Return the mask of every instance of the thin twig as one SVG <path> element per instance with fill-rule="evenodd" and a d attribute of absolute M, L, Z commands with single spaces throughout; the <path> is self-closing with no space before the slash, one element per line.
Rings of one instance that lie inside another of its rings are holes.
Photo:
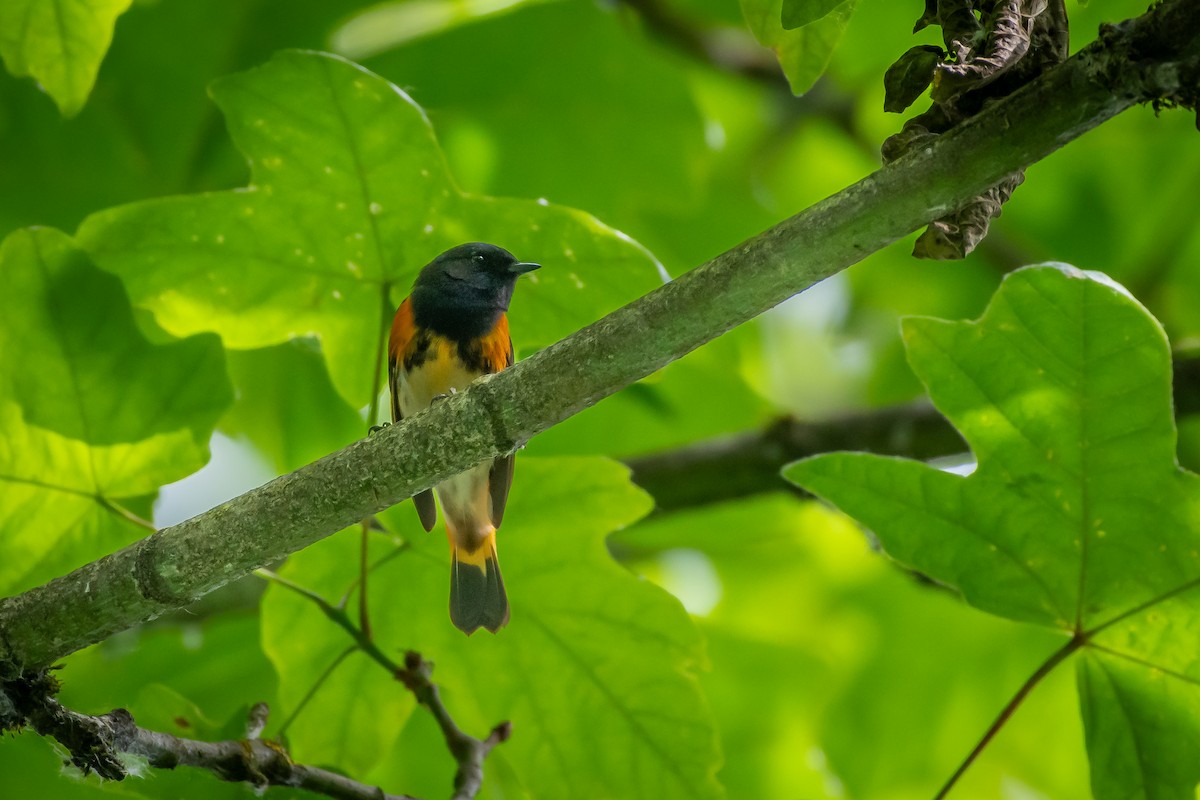
<path fill-rule="evenodd" d="M 454 781 L 455 794 L 451 800 L 472 800 L 481 788 L 483 779 L 483 763 L 490 751 L 498 744 L 507 740 L 511 734 L 511 723 L 507 721 L 498 724 L 484 740 L 477 739 L 463 732 L 455 723 L 442 702 L 438 688 L 430 679 L 433 664 L 414 651 L 408 651 L 405 656 L 405 667 L 394 674 L 411 691 L 421 705 L 427 708 L 436 720 L 444 735 L 446 742 L 458 765 Z"/>
<path fill-rule="evenodd" d="M 368 593 L 369 551 L 370 523 L 365 520 L 361 524 L 361 533 L 358 583 L 360 587 L 358 608 L 359 612 L 359 626 L 364 636 L 369 639 L 373 637 L 370 623 Z"/>
<path fill-rule="evenodd" d="M 255 571 L 256 575 L 273 582 L 298 594 L 314 603 L 327 617 L 351 636 L 357 647 L 394 675 L 402 668 L 388 656 L 356 626 L 345 609 L 332 604 L 319 594 L 269 570 L 261 569 Z"/>
<path fill-rule="evenodd" d="M 636 12 L 650 32 L 662 42 L 695 59 L 727 73 L 739 75 L 772 89 L 791 95 L 787 82 L 778 63 L 771 52 L 760 46 L 745 29 L 735 28 L 708 29 L 693 23 L 660 0 L 622 0 L 624 4 Z"/>
<path fill-rule="evenodd" d="M 388 334 L 393 313 L 390 296 L 392 282 L 384 281 L 381 286 L 380 329 L 377 339 L 377 347 L 371 387 L 371 398 L 368 411 L 368 426 L 375 426 L 379 421 L 379 401 L 382 390 L 383 365 L 388 339 Z M 362 588 L 359 599 L 359 625 L 366 638 L 370 639 L 372 635 L 369 613 L 368 586 L 368 558 L 369 536 L 373 518 L 368 518 L 361 521 L 362 530 L 360 552 L 360 573 L 359 580 Z"/>

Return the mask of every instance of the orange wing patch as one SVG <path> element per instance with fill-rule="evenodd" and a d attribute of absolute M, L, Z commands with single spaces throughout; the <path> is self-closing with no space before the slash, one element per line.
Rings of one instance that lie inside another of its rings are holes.
<path fill-rule="evenodd" d="M 505 315 L 501 315 L 500 319 L 490 333 L 484 336 L 481 341 L 483 357 L 488 372 L 498 372 L 514 364 L 514 355 L 507 318 Z"/>
<path fill-rule="evenodd" d="M 394 363 L 401 364 L 405 355 L 414 338 L 416 330 L 411 304 L 411 297 L 404 300 L 397 310 L 392 323 L 389 339 L 389 364 Z"/>
<path fill-rule="evenodd" d="M 403 367 L 405 357 L 414 340 L 416 331 L 411 305 L 411 298 L 406 298 L 398 308 L 391 327 L 388 346 L 388 365 L 392 418 L 393 422 L 399 422 L 401 418 L 399 391 L 399 372 Z"/>
<path fill-rule="evenodd" d="M 403 416 L 400 406 L 400 372 L 404 367 L 404 361 L 414 344 L 416 329 L 413 316 L 410 297 L 405 299 L 399 307 L 394 317 L 389 337 L 388 352 L 389 387 L 390 391 L 392 418 L 393 422 L 399 422 Z M 413 496 L 420 520 L 426 531 L 431 531 L 436 522 L 437 514 L 432 490 L 427 489 Z"/>

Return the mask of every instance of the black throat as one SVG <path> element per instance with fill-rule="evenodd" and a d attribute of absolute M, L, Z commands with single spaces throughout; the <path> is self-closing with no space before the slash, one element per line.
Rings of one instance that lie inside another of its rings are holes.
<path fill-rule="evenodd" d="M 484 336 L 493 330 L 508 307 L 508 297 L 497 297 L 494 292 L 478 293 L 471 291 L 450 293 L 433 288 L 417 286 L 413 291 L 412 306 L 415 324 L 420 329 L 426 329 L 456 342 L 469 342 Z"/>

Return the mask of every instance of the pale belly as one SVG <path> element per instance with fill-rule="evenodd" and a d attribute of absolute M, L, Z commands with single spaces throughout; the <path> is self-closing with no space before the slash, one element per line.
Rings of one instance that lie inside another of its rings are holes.
<path fill-rule="evenodd" d="M 491 462 L 486 462 L 443 482 L 435 487 L 450 534 L 462 545 L 471 549 L 494 529 L 490 520 L 490 504 L 489 481 Z M 476 376 L 461 368 L 457 358 L 450 358 L 447 352 L 434 353 L 420 366 L 399 375 L 399 402 L 401 413 L 407 418 L 429 407 L 434 398 L 466 389 Z M 447 350 L 451 345 L 437 341 L 433 346 Z"/>

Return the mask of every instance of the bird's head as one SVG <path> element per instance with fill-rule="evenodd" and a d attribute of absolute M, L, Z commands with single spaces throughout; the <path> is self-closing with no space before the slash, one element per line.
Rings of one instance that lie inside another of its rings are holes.
<path fill-rule="evenodd" d="M 491 329 L 509 306 L 517 278 L 521 275 L 539 268 L 538 264 L 520 261 L 505 249 L 486 243 L 468 243 L 447 250 L 422 269 L 413 286 L 413 310 L 417 323 L 456 339 L 477 336 Z"/>

